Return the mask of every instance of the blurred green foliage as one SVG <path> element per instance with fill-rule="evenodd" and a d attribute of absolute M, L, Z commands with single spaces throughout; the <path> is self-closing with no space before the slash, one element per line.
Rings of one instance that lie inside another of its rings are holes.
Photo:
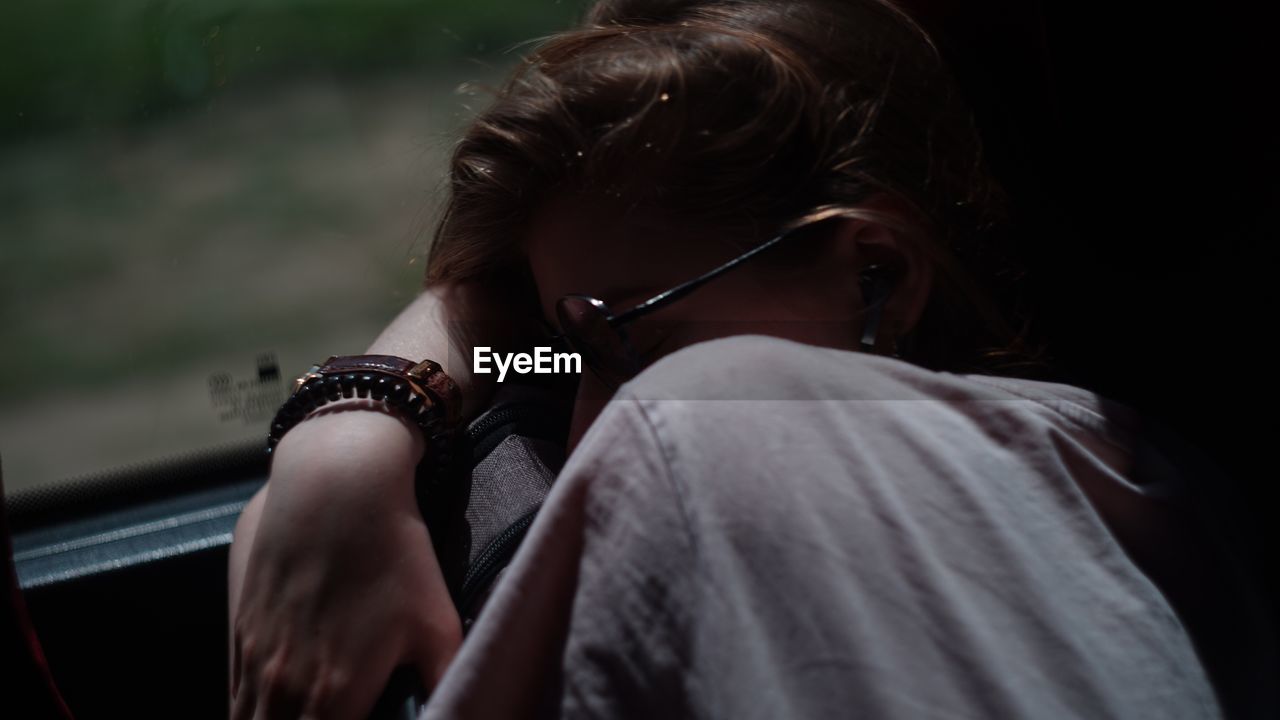
<path fill-rule="evenodd" d="M 422 286 L 422 258 L 452 136 L 483 101 L 462 84 L 496 84 L 537 39 L 573 24 L 586 0 L 8 0 L 0 13 L 0 350 L 0 446 L 10 490 L 256 435 L 266 426 L 223 421 L 207 397 L 210 374 L 253 372 L 254 358 L 270 352 L 289 376 L 330 354 L 360 352 Z"/>
<path fill-rule="evenodd" d="M 110 126 L 147 120 L 169 109 L 206 99 L 224 87 L 269 75 L 312 72 L 365 72 L 397 67 L 420 67 L 496 57 L 520 43 L 567 26 L 581 11 L 576 0 L 12 0 L 8 1 L 0 25 L 0 139 L 60 128 Z"/>

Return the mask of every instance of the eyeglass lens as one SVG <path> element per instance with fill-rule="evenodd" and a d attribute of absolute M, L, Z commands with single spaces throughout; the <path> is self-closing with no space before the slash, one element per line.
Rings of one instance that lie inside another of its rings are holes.
<path fill-rule="evenodd" d="M 560 299 L 557 304 L 556 311 L 561 328 L 566 340 L 574 351 L 580 353 L 585 364 L 592 369 L 605 381 L 616 386 L 636 372 L 636 358 L 627 343 L 623 329 L 610 326 L 610 310 L 600 301 L 586 296 L 571 295 Z"/>

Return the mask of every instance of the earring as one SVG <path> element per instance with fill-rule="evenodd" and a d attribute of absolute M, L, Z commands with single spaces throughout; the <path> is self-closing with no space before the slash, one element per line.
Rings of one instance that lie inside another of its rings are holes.
<path fill-rule="evenodd" d="M 874 352 L 884 306 L 891 291 L 891 285 L 881 265 L 872 264 L 866 267 L 860 275 L 860 284 L 865 305 L 865 310 L 868 314 L 860 341 L 861 350 L 869 353 Z M 896 338 L 893 342 L 892 356 L 899 357 Z"/>

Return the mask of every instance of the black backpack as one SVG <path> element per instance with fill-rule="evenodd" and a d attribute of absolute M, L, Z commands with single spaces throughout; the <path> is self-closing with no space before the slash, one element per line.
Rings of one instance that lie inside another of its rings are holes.
<path fill-rule="evenodd" d="M 459 441 L 456 468 L 444 482 L 420 483 L 418 501 L 452 598 L 462 621 L 464 634 L 468 632 L 531 525 L 565 459 L 569 410 L 551 389 L 536 386 L 505 383 L 500 385 L 491 407 L 469 424 Z M 394 672 L 370 719 L 415 718 L 427 698 L 416 672 L 412 667 L 400 667 Z"/>
<path fill-rule="evenodd" d="M 470 423 L 459 443 L 460 467 L 448 481 L 423 492 L 418 499 L 446 580 L 466 632 L 475 620 L 494 585 L 524 537 L 564 461 L 568 416 L 567 410 L 555 404 L 549 391 L 534 386 L 503 384 L 490 408 Z"/>

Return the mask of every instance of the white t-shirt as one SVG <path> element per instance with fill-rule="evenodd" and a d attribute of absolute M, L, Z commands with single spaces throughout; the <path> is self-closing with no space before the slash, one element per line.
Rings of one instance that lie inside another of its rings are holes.
<path fill-rule="evenodd" d="M 1213 718 L 1222 711 L 1187 633 L 1164 596 L 1123 550 L 1084 491 L 1142 496 L 1169 490 L 1131 484 L 1124 434 L 1131 412 L 1081 388 L 1055 383 L 934 372 L 897 360 L 757 336 L 739 336 L 698 344 L 665 357 L 620 390 L 569 457 L 534 525 L 421 717 L 766 718 Z"/>

